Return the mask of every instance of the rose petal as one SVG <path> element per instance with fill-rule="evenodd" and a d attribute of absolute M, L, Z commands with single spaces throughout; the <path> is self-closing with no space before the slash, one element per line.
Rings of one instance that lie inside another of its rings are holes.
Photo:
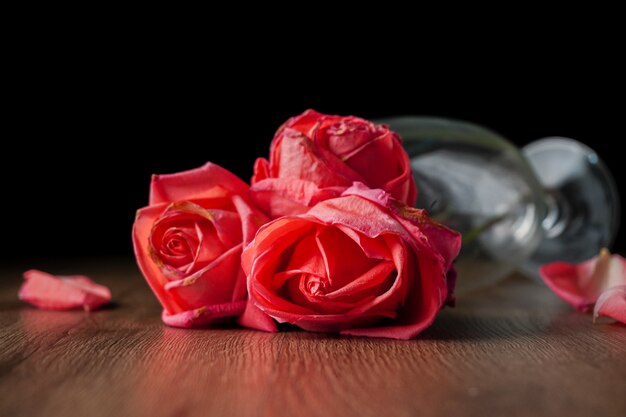
<path fill-rule="evenodd" d="M 594 316 L 594 322 L 598 316 L 602 316 L 612 318 L 622 323 L 626 324 L 626 285 L 621 285 L 610 288 L 602 293 L 596 302 L 593 314 Z"/>
<path fill-rule="evenodd" d="M 355 278 L 362 275 L 380 263 L 379 259 L 368 258 L 358 244 L 339 229 L 334 227 L 318 228 L 316 239 L 319 249 L 324 259 L 326 274 L 332 287 L 337 289 L 349 284 Z M 347 258 L 351 261 L 346 262 Z"/>
<path fill-rule="evenodd" d="M 269 332 L 277 332 L 278 330 L 275 322 L 272 318 L 262 311 L 252 302 L 248 300 L 245 310 L 237 322 L 241 325 L 253 329 Z"/>
<path fill-rule="evenodd" d="M 174 174 L 153 175 L 151 184 L 149 204 L 152 205 L 168 202 L 173 202 L 185 200 L 198 200 L 232 194 L 247 195 L 248 189 L 248 185 L 236 176 L 227 170 L 215 164 L 209 162 L 202 167 Z"/>
<path fill-rule="evenodd" d="M 431 325 L 442 306 L 442 299 L 441 295 L 442 287 L 438 280 L 430 279 L 420 279 L 416 278 L 407 297 L 407 301 L 393 325 L 368 328 L 356 328 L 344 330 L 340 333 L 357 336 L 382 337 L 407 340 L 413 338 Z M 435 277 L 439 274 L 442 268 L 439 257 L 432 255 L 426 250 L 422 249 L 419 253 L 417 268 L 419 272 L 411 272 L 416 266 L 411 262 L 407 263 L 407 270 L 404 274 L 405 276 L 428 277 Z"/>
<path fill-rule="evenodd" d="M 179 300 L 178 303 L 183 310 L 192 310 L 202 306 L 215 304 L 217 305 L 232 301 L 234 289 L 237 285 L 235 278 L 239 277 L 238 271 L 241 267 L 240 260 L 242 245 L 240 244 L 223 253 L 216 259 L 204 268 L 189 276 L 180 280 L 167 282 L 164 287 L 165 291 L 173 298 Z M 242 274 L 240 279 L 246 279 Z"/>
<path fill-rule="evenodd" d="M 241 240 L 244 247 L 247 246 L 254 237 L 259 227 L 268 222 L 268 218 L 256 208 L 251 205 L 252 204 L 249 200 L 245 200 L 241 197 L 236 195 L 231 198 L 238 214 L 241 227 L 241 236 L 237 230 L 236 234 Z M 224 229 L 225 233 L 229 230 Z"/>
<path fill-rule="evenodd" d="M 330 168 L 324 160 L 320 158 L 314 151 L 312 141 L 307 137 L 299 132 L 289 128 L 284 130 L 282 134 L 275 139 L 276 143 L 276 149 L 274 153 L 274 160 L 270 160 L 270 164 L 278 169 L 275 176 L 279 178 L 296 179 L 306 179 L 313 182 L 321 188 L 333 186 L 348 186 L 353 182 L 352 179 L 339 177 L 337 172 Z"/>
<path fill-rule="evenodd" d="M 164 289 L 164 285 L 169 282 L 162 272 L 157 257 L 151 256 L 150 239 L 151 231 L 154 223 L 165 210 L 168 204 L 164 203 L 158 205 L 146 207 L 138 210 L 133 228 L 133 248 L 138 265 L 143 275 L 154 293 L 163 307 L 171 313 L 179 313 L 183 311 L 175 299 L 168 295 Z"/>
<path fill-rule="evenodd" d="M 312 109 L 308 109 L 301 114 L 290 118 L 277 130 L 276 137 L 284 130 L 287 128 L 292 128 L 309 137 L 311 137 L 313 133 L 314 128 L 318 127 L 320 119 L 324 119 L 325 115 L 316 111 Z"/>
<path fill-rule="evenodd" d="M 417 209 L 401 204 L 399 211 L 400 216 L 397 220 L 414 236 L 425 235 L 430 246 L 436 250 L 436 252 L 442 256 L 444 261 L 444 269 L 448 270 L 452 268 L 452 263 L 459 254 L 461 247 L 461 237 L 459 233 L 443 225 L 438 223 L 428 216 L 425 210 Z"/>
<path fill-rule="evenodd" d="M 584 312 L 589 311 L 603 292 L 615 286 L 626 285 L 626 259 L 618 255 L 612 255 L 604 248 L 600 255 L 582 263 L 576 264 L 557 262 L 544 265 L 539 270 L 540 275 L 548 287 L 558 296 L 578 310 Z"/>
<path fill-rule="evenodd" d="M 37 270 L 29 270 L 23 274 L 25 281 L 21 287 L 18 295 L 20 299 L 41 309 L 52 310 L 63 310 L 78 309 L 93 310 L 111 301 L 111 294 L 108 288 L 94 282 L 86 276 L 56 276 Z"/>
<path fill-rule="evenodd" d="M 170 314 L 164 309 L 162 313 L 162 321 L 169 326 L 183 328 L 189 328 L 214 323 L 222 319 L 242 315 L 246 306 L 246 301 L 237 301 L 232 303 L 214 304 L 205 306 L 175 314 Z"/>
<path fill-rule="evenodd" d="M 314 183 L 310 181 L 288 178 L 268 178 L 253 184 L 250 189 L 250 193 L 253 200 L 257 205 L 260 208 L 272 218 L 277 218 L 286 215 L 294 215 L 304 213 L 312 206 L 321 201 L 339 196 L 345 187 L 334 187 L 320 188 Z"/>
<path fill-rule="evenodd" d="M 355 182 L 352 186 L 343 192 L 341 196 L 358 196 L 375 203 L 393 212 L 397 215 L 396 220 L 414 237 L 422 237 L 424 234 L 430 244 L 444 259 L 444 266 L 446 270 L 450 269 L 453 260 L 458 256 L 461 246 L 461 237 L 458 232 L 438 223 L 428 216 L 425 210 L 417 209 L 404 204 L 400 201 L 392 199 L 390 195 L 381 189 L 371 189 L 361 183 Z"/>
<path fill-rule="evenodd" d="M 351 195 L 321 202 L 308 211 L 307 215 L 317 218 L 326 224 L 333 225 L 343 225 L 354 229 L 371 238 L 375 238 L 384 233 L 392 233 L 410 238 L 407 232 L 388 211 L 382 205 L 372 204 L 366 199 Z M 381 190 L 374 190 L 383 194 L 385 193 Z"/>
<path fill-rule="evenodd" d="M 353 150 L 351 155 L 344 156 L 344 161 L 357 172 L 360 172 L 367 183 L 373 188 L 379 188 L 389 181 L 395 178 L 403 172 L 403 167 L 399 164 L 383 164 L 375 163 L 374 161 L 389 159 L 396 161 L 394 149 L 395 141 L 398 140 L 394 133 L 387 131 L 386 133 L 362 145 L 361 148 Z"/>
<path fill-rule="evenodd" d="M 253 176 L 251 180 L 251 184 L 253 184 L 269 177 L 270 173 L 269 161 L 264 158 L 257 158 L 254 164 L 253 172 Z"/>
<path fill-rule="evenodd" d="M 372 142 L 372 138 L 376 139 L 377 136 L 382 136 L 386 130 L 381 126 L 377 126 L 366 120 L 354 116 L 342 117 L 333 116 L 335 117 L 325 117 L 316 130 L 314 137 L 315 142 L 321 147 L 329 150 L 343 161 L 347 160 Z"/>

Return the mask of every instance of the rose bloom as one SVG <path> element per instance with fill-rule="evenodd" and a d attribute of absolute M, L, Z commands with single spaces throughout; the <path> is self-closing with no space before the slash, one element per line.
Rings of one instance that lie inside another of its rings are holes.
<path fill-rule="evenodd" d="M 248 276 L 248 286 L 251 302 L 266 314 L 280 322 L 291 323 L 310 331 L 339 332 L 343 334 L 408 339 L 415 336 L 430 325 L 444 304 L 452 302 L 455 274 L 452 264 L 460 249 L 461 239 L 458 233 L 432 221 L 424 211 L 405 206 L 381 190 L 373 190 L 356 183 L 340 197 L 319 203 L 305 214 L 280 218 L 262 227 L 251 244 L 243 251 L 242 264 Z M 266 323 L 247 320 L 242 324 L 252 327 L 267 329 Z"/>
<path fill-rule="evenodd" d="M 248 199 L 248 185 L 228 171 L 212 163 L 208 163 L 200 168 L 175 174 L 153 176 L 148 207 L 138 210 L 133 230 L 133 245 L 138 265 L 154 293 L 164 308 L 162 318 L 166 324 L 177 327 L 187 327 L 211 323 L 230 316 L 241 316 L 247 304 L 246 279 L 239 263 L 243 247 L 251 241 L 257 230 L 268 219 L 253 206 Z"/>
<path fill-rule="evenodd" d="M 251 191 L 255 202 L 273 218 L 302 213 L 319 202 L 331 198 L 337 197 L 355 182 L 360 182 L 371 188 L 378 188 L 387 191 L 394 198 L 412 206 L 416 199 L 416 188 L 408 156 L 403 147 L 399 136 L 383 125 L 377 125 L 358 117 L 325 115 L 308 109 L 302 114 L 292 118 L 279 128 L 271 144 L 269 161 L 260 157 L 255 164 Z"/>

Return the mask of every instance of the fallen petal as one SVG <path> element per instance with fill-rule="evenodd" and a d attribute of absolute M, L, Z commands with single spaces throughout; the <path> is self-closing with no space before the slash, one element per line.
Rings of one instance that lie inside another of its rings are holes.
<path fill-rule="evenodd" d="M 541 266 L 539 271 L 540 275 L 548 287 L 558 296 L 578 310 L 584 312 L 590 311 L 602 293 L 613 287 L 626 285 L 626 259 L 618 255 L 612 255 L 604 248 L 599 255 L 587 261 L 577 264 L 573 264 L 561 262 L 556 262 Z"/>
<path fill-rule="evenodd" d="M 598 316 L 602 316 L 612 318 L 622 323 L 626 324 L 626 285 L 619 285 L 611 288 L 603 292 L 598 299 L 595 306 L 593 314 L 594 314 L 594 321 Z"/>
<path fill-rule="evenodd" d="M 111 301 L 111 294 L 108 288 L 94 282 L 86 276 L 77 275 L 71 276 L 55 276 L 42 271 L 30 270 L 23 274 L 25 281 L 19 290 L 18 297 L 22 300 L 40 309 L 49 310 L 65 310 L 78 309 L 93 310 Z"/>

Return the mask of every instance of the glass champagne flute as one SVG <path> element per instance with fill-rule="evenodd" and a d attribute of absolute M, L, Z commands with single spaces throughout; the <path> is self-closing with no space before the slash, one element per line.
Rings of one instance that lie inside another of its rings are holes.
<path fill-rule="evenodd" d="M 463 236 L 463 247 L 456 265 L 459 272 L 458 293 L 462 294 L 493 284 L 518 268 L 531 277 L 537 277 L 538 266 L 553 261 L 579 262 L 598 254 L 600 249 L 611 244 L 617 231 L 620 211 L 617 191 L 612 177 L 594 151 L 583 144 L 572 139 L 553 137 L 537 140 L 520 150 L 500 135 L 483 127 L 466 122 L 434 117 L 405 116 L 380 120 L 401 136 L 409 157 L 418 188 L 417 207 L 425 208 L 437 219 L 461 232 Z"/>

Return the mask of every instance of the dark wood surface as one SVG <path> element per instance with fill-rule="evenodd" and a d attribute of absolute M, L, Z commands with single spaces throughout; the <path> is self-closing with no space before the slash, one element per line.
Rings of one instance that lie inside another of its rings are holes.
<path fill-rule="evenodd" d="M 290 416 L 564 416 L 573 417 L 626 416 L 626 326 L 606 323 L 593 325 L 590 316 L 576 313 L 541 286 L 514 276 L 496 287 L 458 300 L 457 308 L 444 310 L 434 325 L 414 341 L 403 341 L 344 337 L 295 331 L 273 334 L 230 328 L 207 330 L 181 330 L 164 327 L 159 320 L 160 309 L 131 261 L 101 261 L 80 265 L 67 263 L 50 272 L 85 273 L 112 288 L 115 305 L 93 313 L 39 311 L 18 301 L 16 294 L 22 277 L 19 270 L 5 267 L 0 274 L 0 416 Z"/>

